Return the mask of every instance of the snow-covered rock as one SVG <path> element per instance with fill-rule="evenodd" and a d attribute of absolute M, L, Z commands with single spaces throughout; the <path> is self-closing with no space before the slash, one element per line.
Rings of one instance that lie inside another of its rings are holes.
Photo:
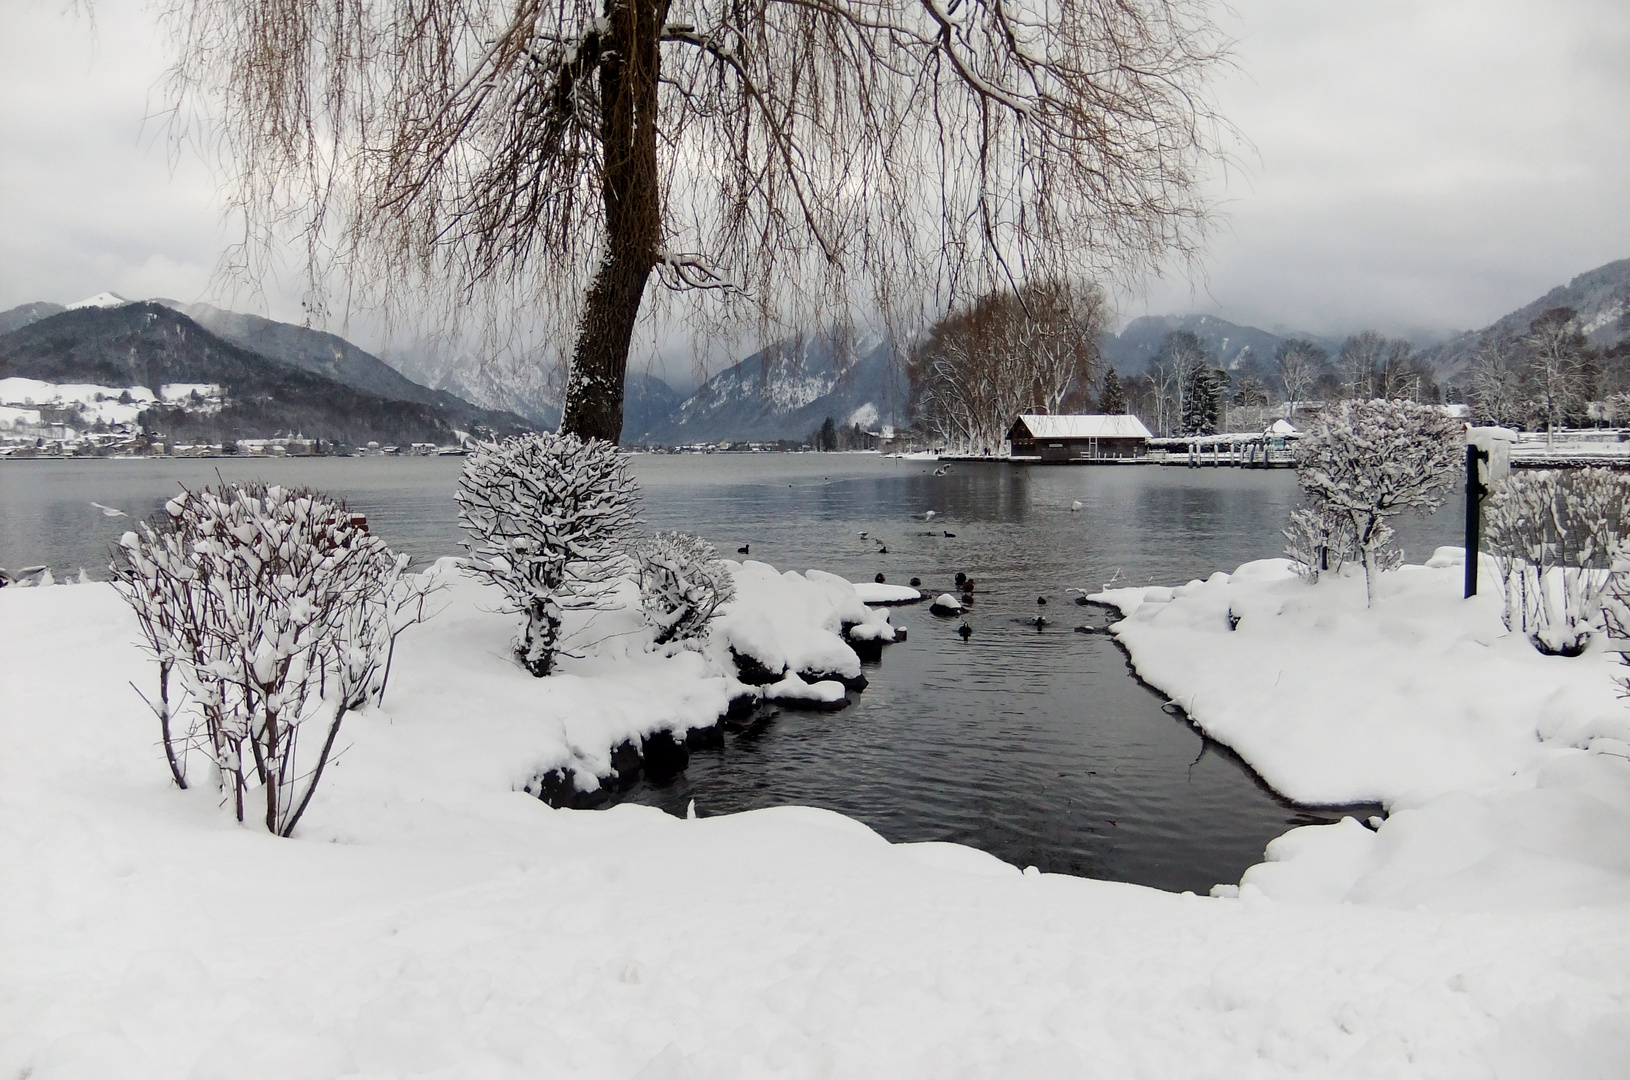
<path fill-rule="evenodd" d="M 964 605 L 957 597 L 949 593 L 943 593 L 934 599 L 929 609 L 932 614 L 939 616 L 951 616 L 964 611 Z"/>

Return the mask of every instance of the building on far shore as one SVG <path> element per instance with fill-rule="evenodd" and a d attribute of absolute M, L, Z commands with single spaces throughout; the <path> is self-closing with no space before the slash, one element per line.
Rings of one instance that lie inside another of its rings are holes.
<path fill-rule="evenodd" d="M 1008 432 L 1012 460 L 1042 463 L 1059 463 L 1130 460 L 1146 456 L 1151 433 L 1136 416 L 1128 415 L 1048 415 L 1026 414 L 1018 417 Z"/>

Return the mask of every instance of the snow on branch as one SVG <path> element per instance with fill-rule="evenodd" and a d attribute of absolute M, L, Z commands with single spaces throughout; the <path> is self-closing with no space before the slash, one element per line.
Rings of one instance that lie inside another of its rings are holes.
<path fill-rule="evenodd" d="M 276 835 L 290 836 L 309 803 L 331 754 L 344 716 L 383 692 L 393 643 L 403 628 L 425 618 L 424 600 L 436 585 L 405 573 L 409 557 L 394 554 L 340 503 L 305 489 L 253 484 L 184 491 L 166 504 L 164 511 L 121 538 L 112 567 L 119 591 L 132 608 L 159 669 L 158 701 L 148 701 L 158 717 L 170 769 L 178 787 L 187 787 L 187 760 L 194 749 L 205 752 L 240 822 L 252 787 L 263 790 L 265 827 Z M 316 749 L 301 735 L 315 726 Z"/>
<path fill-rule="evenodd" d="M 1440 506 L 1464 457 L 1464 426 L 1439 409 L 1410 401 L 1377 400 L 1344 402 L 1324 411 L 1296 448 L 1299 484 L 1317 514 L 1344 521 L 1351 530 L 1353 549 L 1365 568 L 1367 594 L 1372 604 L 1377 575 L 1396 564 L 1397 556 L 1390 548 L 1393 532 L 1387 520 L 1409 510 L 1428 513 Z"/>
<path fill-rule="evenodd" d="M 639 566 L 642 604 L 656 631 L 654 642 L 659 645 L 672 641 L 688 641 L 702 636 L 708 624 L 735 595 L 734 581 L 713 545 L 696 536 L 675 532 L 643 539 L 635 547 L 635 557 Z"/>
<path fill-rule="evenodd" d="M 515 650 L 519 660 L 534 676 L 547 676 L 552 669 L 564 610 L 598 605 L 603 589 L 627 567 L 622 542 L 633 525 L 637 486 L 627 471 L 627 456 L 610 443 L 551 433 L 536 433 L 480 444 L 468 457 L 456 493 L 461 524 L 470 537 L 465 567 L 500 588 L 527 620 Z"/>
<path fill-rule="evenodd" d="M 1603 606 L 1612 594 L 1625 591 L 1623 577 L 1612 574 L 1630 519 L 1630 478 L 1607 469 L 1513 472 L 1498 485 L 1485 510 L 1487 545 L 1497 563 L 1504 592 L 1506 628 L 1528 636 L 1538 650 L 1548 654 L 1571 656 L 1582 653 L 1593 634 L 1604 629 Z"/>

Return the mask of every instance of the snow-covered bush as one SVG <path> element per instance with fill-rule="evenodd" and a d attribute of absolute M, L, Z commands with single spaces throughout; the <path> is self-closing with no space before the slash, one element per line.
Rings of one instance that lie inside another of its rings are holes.
<path fill-rule="evenodd" d="M 149 522 L 122 536 L 112 566 L 118 589 L 134 610 L 143 634 L 159 665 L 158 718 L 172 774 L 179 787 L 187 787 L 187 758 L 194 747 L 205 752 L 240 821 L 253 785 L 264 790 L 264 823 L 275 835 L 290 836 L 320 781 L 344 716 L 383 690 L 396 633 L 424 616 L 424 599 L 433 586 L 404 574 L 409 558 L 393 554 L 339 503 L 307 490 L 255 484 L 182 492 Z M 301 736 L 314 728 L 303 750 Z"/>
<path fill-rule="evenodd" d="M 499 587 L 527 620 L 515 654 L 533 676 L 547 676 L 552 668 L 564 610 L 597 604 L 603 585 L 625 571 L 628 559 L 620 543 L 633 524 L 637 487 L 627 471 L 627 456 L 610 443 L 566 434 L 534 433 L 481 444 L 469 454 L 456 494 L 460 522 L 471 538 L 465 567 Z"/>
<path fill-rule="evenodd" d="M 700 637 L 721 606 L 735 598 L 734 584 L 728 569 L 713 546 L 701 538 L 674 531 L 642 540 L 634 548 L 639 569 L 642 605 L 657 630 L 655 642 L 661 644 Z"/>
<path fill-rule="evenodd" d="M 1293 562 L 1293 569 L 1310 583 L 1316 583 L 1321 572 L 1338 572 L 1353 553 L 1353 535 L 1350 519 L 1331 511 L 1327 503 L 1294 509 L 1290 515 L 1289 526 L 1282 532 L 1288 542 L 1284 554 Z"/>
<path fill-rule="evenodd" d="M 1512 472 L 1497 488 L 1485 508 L 1486 543 L 1498 565 L 1505 596 L 1505 623 L 1509 630 L 1526 634 L 1541 652 L 1571 656 L 1582 652 L 1592 633 L 1603 628 L 1603 603 L 1613 583 L 1612 567 L 1627 530 L 1630 507 L 1630 477 L 1605 469 Z"/>
<path fill-rule="evenodd" d="M 1410 509 L 1428 513 L 1440 506 L 1464 456 L 1464 426 L 1437 408 L 1408 401 L 1379 400 L 1343 402 L 1325 410 L 1297 446 L 1298 481 L 1315 511 L 1346 522 L 1351 529 L 1353 550 L 1364 565 L 1368 600 L 1373 603 L 1375 582 L 1379 573 L 1397 564 L 1397 556 L 1389 548 L 1394 533 L 1386 520 Z"/>

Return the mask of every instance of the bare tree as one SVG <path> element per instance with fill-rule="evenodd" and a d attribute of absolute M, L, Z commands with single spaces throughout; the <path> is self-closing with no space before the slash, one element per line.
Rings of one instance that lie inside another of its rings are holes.
<path fill-rule="evenodd" d="M 1562 307 L 1548 310 L 1533 321 L 1520 342 L 1524 358 L 1524 381 L 1534 417 L 1545 425 L 1549 443 L 1556 427 L 1562 426 L 1570 415 L 1581 408 L 1590 395 L 1594 373 L 1593 356 L 1573 309 Z"/>
<path fill-rule="evenodd" d="M 1469 395 L 1479 418 L 1485 422 L 1516 427 L 1521 424 L 1525 409 L 1523 398 L 1523 377 L 1524 359 L 1518 341 L 1508 335 L 1490 331 L 1480 340 L 1473 355 L 1470 374 Z"/>
<path fill-rule="evenodd" d="M 1296 401 L 1303 399 L 1328 363 L 1328 356 L 1322 348 L 1310 342 L 1294 339 L 1282 341 L 1275 351 L 1275 358 L 1289 407 L 1289 417 L 1293 418 Z"/>
<path fill-rule="evenodd" d="M 697 324 L 769 324 L 782 313 L 801 312 L 819 325 L 863 294 L 901 319 L 934 294 L 954 304 L 1004 283 L 1132 270 L 1198 249 L 1207 216 L 1200 185 L 1227 132 L 1205 97 L 1205 78 L 1224 56 L 1201 0 L 949 0 L 163 0 L 178 56 L 171 79 L 179 126 L 204 117 L 235 183 L 228 207 L 244 216 L 244 271 L 260 276 L 278 237 L 299 237 L 318 310 L 328 281 L 389 311 L 530 310 L 569 365 L 562 431 L 614 441 L 619 435 L 626 358 L 651 276 L 689 303 Z"/>
<path fill-rule="evenodd" d="M 1016 416 L 1030 412 L 1057 413 L 1080 405 L 1088 396 L 1098 365 L 1098 339 L 1107 321 L 1104 295 L 1097 286 L 1045 281 L 1028 284 L 1018 292 L 992 293 L 938 321 L 908 362 L 916 415 L 931 431 L 955 449 L 974 454 L 996 454 Z"/>

